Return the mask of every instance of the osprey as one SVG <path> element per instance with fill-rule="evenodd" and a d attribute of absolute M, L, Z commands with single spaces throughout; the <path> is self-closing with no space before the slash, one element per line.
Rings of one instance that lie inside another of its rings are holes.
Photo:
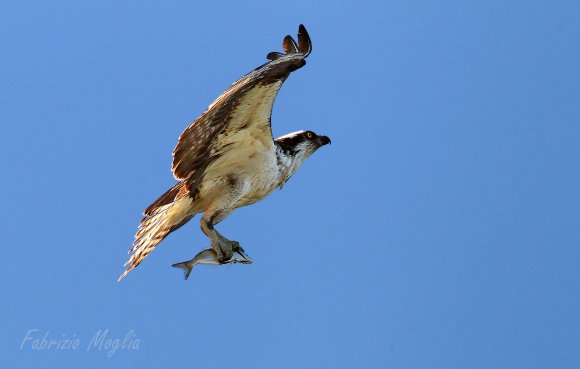
<path fill-rule="evenodd" d="M 178 182 L 145 210 L 126 263 L 128 267 L 120 277 L 119 281 L 138 265 L 167 235 L 181 227 L 199 213 L 203 213 L 201 220 L 201 229 L 211 242 L 211 249 L 203 251 L 190 261 L 173 265 L 185 269 L 186 279 L 194 263 L 224 264 L 232 262 L 251 262 L 238 242 L 229 240 L 216 230 L 215 226 L 236 209 L 262 200 L 277 188 L 281 188 L 309 156 L 322 146 L 330 143 L 330 139 L 310 131 L 296 131 L 273 140 L 271 128 L 271 114 L 274 100 L 282 84 L 291 73 L 306 64 L 305 58 L 311 53 L 312 48 L 310 38 L 304 26 L 299 25 L 298 43 L 289 35 L 282 40 L 285 53 L 272 52 L 267 55 L 269 61 L 238 80 L 209 106 L 207 110 L 183 131 L 173 152 L 172 171 Z"/>

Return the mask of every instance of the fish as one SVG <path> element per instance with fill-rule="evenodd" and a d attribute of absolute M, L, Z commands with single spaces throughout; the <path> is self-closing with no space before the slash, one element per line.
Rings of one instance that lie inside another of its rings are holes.
<path fill-rule="evenodd" d="M 194 257 L 190 260 L 174 264 L 171 266 L 176 268 L 183 269 L 184 273 L 185 280 L 187 280 L 190 274 L 193 267 L 198 264 L 213 266 L 236 263 L 249 264 L 253 263 L 252 259 L 240 248 L 233 252 L 232 258 L 224 262 L 219 262 L 216 251 L 212 248 L 208 248 L 200 252 Z"/>

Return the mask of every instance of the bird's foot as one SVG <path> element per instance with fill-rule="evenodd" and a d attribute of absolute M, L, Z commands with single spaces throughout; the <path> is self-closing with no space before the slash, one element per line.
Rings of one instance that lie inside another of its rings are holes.
<path fill-rule="evenodd" d="M 216 251 L 218 261 L 222 264 L 224 264 L 231 260 L 235 252 L 241 248 L 237 241 L 231 241 L 224 238 L 219 238 L 216 242 L 212 242 L 211 246 Z"/>

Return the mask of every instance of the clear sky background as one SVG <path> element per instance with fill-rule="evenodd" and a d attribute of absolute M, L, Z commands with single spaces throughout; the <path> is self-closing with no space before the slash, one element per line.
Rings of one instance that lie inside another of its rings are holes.
<path fill-rule="evenodd" d="M 398 368 L 580 368 L 580 4 L 576 1 L 424 1 L 330 2 L 107 1 L 77 2 L 3 1 L 0 7 L 0 144 L 2 200 L 0 242 L 3 251 L 1 337 L 2 366 L 8 368 Z M 127 279 L 117 283 L 143 209 L 174 183 L 170 170 L 171 152 L 181 131 L 236 79 L 264 62 L 267 52 L 280 50 L 283 36 L 296 34 L 299 23 L 306 24 L 314 44 L 307 65 L 286 80 L 273 111 L 274 136 L 305 128 L 331 137 L 333 143 L 313 155 L 283 189 L 258 204 L 237 211 L 217 228 L 243 245 L 255 264 L 195 268 L 188 281 L 170 264 L 189 259 L 209 244 L 199 229 L 198 218 L 170 236 Z M 95 333 L 108 329 L 108 338 L 121 340 L 133 330 L 140 349 L 118 349 L 109 359 L 106 348 L 86 350 Z M 77 350 L 36 349 L 25 338 L 29 329 L 34 339 L 79 339 Z"/>

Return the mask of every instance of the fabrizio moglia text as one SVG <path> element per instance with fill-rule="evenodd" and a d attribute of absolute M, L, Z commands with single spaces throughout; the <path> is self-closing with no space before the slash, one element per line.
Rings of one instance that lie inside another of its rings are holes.
<path fill-rule="evenodd" d="M 135 333 L 133 329 L 129 330 L 123 338 L 111 336 L 108 328 L 98 330 L 87 343 L 89 344 L 83 344 L 82 339 L 75 334 L 70 336 L 63 334 L 58 337 L 52 336 L 49 330 L 42 332 L 38 329 L 29 329 L 22 340 L 20 346 L 20 350 L 31 349 L 36 351 L 51 350 L 63 350 L 61 351 L 72 350 L 100 351 L 106 353 L 107 357 L 111 358 L 117 350 L 124 350 L 131 351 L 140 349 L 140 340 Z"/>

